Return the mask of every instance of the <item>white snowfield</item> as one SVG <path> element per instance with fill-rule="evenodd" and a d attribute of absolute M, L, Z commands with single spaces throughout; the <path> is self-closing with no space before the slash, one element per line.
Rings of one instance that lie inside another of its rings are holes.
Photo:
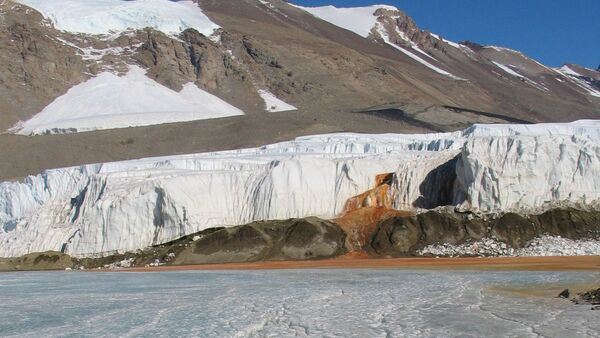
<path fill-rule="evenodd" d="M 309 13 L 316 17 L 328 22 L 334 25 L 353 32 L 363 37 L 368 37 L 370 34 L 372 29 L 376 26 L 378 17 L 373 14 L 379 9 L 398 10 L 396 7 L 385 5 L 375 5 L 364 7 L 339 8 L 329 5 L 330 6 L 314 7 L 306 7 L 290 4 Z"/>
<path fill-rule="evenodd" d="M 297 108 L 281 100 L 274 95 L 270 92 L 266 90 L 258 90 L 259 94 L 265 103 L 265 110 L 268 112 L 279 112 L 292 111 L 297 110 Z"/>
<path fill-rule="evenodd" d="M 68 92 L 58 98 L 29 120 L 20 123 L 11 129 L 12 132 L 25 135 L 78 132 L 106 129 L 122 128 L 226 117 L 245 114 L 242 111 L 191 83 L 186 84 L 180 92 L 174 91 L 145 76 L 145 70 L 136 66 L 130 66 L 129 73 L 120 77 L 107 71 L 71 88 Z"/>
<path fill-rule="evenodd" d="M 94 35 L 100 35 L 117 36 L 129 30 L 138 30 L 150 27 L 169 35 L 177 35 L 187 28 L 192 28 L 207 36 L 211 35 L 219 26 L 214 23 L 205 15 L 197 4 L 190 0 L 173 1 L 169 0 L 14 0 L 36 10 L 52 23 L 56 29 L 73 33 L 80 33 Z"/>
<path fill-rule="evenodd" d="M 514 125 L 476 125 L 461 132 L 417 135 L 388 134 L 376 135 L 346 133 L 300 137 L 295 140 L 256 148 L 179 156 L 161 157 L 50 170 L 19 182 L 0 183 L 0 256 L 16 256 L 28 253 L 62 249 L 71 255 L 86 256 L 138 249 L 165 242 L 211 227 L 239 225 L 258 220 L 313 216 L 332 218 L 340 214 L 347 199 L 373 187 L 377 174 L 396 173 L 390 195 L 397 209 L 417 209 L 421 200 L 435 200 L 436 188 L 456 175 L 456 179 L 446 204 L 483 212 L 540 210 L 549 205 L 577 203 L 593 207 L 600 197 L 600 121 L 587 120 L 564 124 Z"/>

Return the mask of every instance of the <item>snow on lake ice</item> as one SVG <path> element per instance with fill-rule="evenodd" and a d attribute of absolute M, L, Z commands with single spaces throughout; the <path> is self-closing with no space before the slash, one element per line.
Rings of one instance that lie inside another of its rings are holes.
<path fill-rule="evenodd" d="M 219 26 L 214 23 L 203 13 L 198 5 L 191 0 L 183 1 L 155 0 L 136 0 L 132 1 L 118 0 L 88 0 L 84 1 L 78 0 L 17 0 L 17 2 L 35 9 L 52 22 L 56 29 L 76 33 L 81 33 L 95 35 L 116 35 L 131 29 L 140 29 L 151 27 L 168 35 L 178 34 L 187 28 L 193 28 L 205 35 L 210 36 Z"/>
<path fill-rule="evenodd" d="M 11 130 L 23 135 L 75 132 L 149 125 L 244 115 L 242 111 L 191 83 L 186 84 L 180 92 L 169 89 L 146 76 L 146 71 L 137 66 L 130 66 L 129 72 L 123 76 L 118 76 L 109 72 L 105 72 L 71 88 L 67 93 L 59 97 L 28 121 L 20 123 Z"/>
<path fill-rule="evenodd" d="M 4 320 L 0 321 L 0 333 L 7 336 L 34 337 L 163 336 L 244 337 L 474 337 L 512 336 L 525 337 L 597 337 L 600 329 L 596 311 L 591 311 L 589 306 L 577 306 L 567 300 L 549 297 L 513 295 L 495 290 L 507 288 L 543 288 L 548 286 L 599 282 L 599 273 L 525 272 L 492 272 L 385 270 L 317 270 L 141 273 L 93 273 L 68 272 L 0 274 L 0 307 Z"/>

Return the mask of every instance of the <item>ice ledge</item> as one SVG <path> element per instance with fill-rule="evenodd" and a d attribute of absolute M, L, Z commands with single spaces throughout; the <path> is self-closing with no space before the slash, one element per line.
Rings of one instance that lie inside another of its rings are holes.
<path fill-rule="evenodd" d="M 376 135 L 347 133 L 299 137 L 292 141 L 248 149 L 142 159 L 51 170 L 18 182 L 0 182 L 0 256 L 18 256 L 29 252 L 64 251 L 72 255 L 133 250 L 165 242 L 212 227 L 246 224 L 256 220 L 299 218 L 310 216 L 332 219 L 341 212 L 347 200 L 372 188 L 378 174 L 394 173 L 390 199 L 397 209 L 433 208 L 445 204 L 465 210 L 485 213 L 536 210 L 555 205 L 578 204 L 591 208 L 597 207 L 600 196 L 600 122 L 587 120 L 571 123 L 532 125 L 476 125 L 461 132 L 415 135 L 391 134 Z"/>

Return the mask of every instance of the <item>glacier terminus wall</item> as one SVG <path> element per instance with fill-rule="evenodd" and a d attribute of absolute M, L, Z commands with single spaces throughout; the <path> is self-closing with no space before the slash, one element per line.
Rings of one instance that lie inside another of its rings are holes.
<path fill-rule="evenodd" d="M 162 243 L 212 227 L 238 225 L 260 220 L 315 216 L 332 219 L 342 212 L 346 200 L 373 187 L 378 174 L 393 173 L 391 197 L 395 209 L 417 211 L 449 204 L 464 210 L 486 213 L 538 210 L 547 206 L 573 203 L 593 207 L 600 197 L 600 121 L 585 120 L 562 124 L 514 125 L 475 125 L 461 132 L 415 135 L 390 134 L 374 135 L 346 133 L 300 137 L 292 141 L 248 149 L 152 158 L 49 170 L 20 182 L 0 182 L 0 257 L 19 256 L 27 253 L 54 250 L 77 256 L 89 256 L 135 250 Z"/>

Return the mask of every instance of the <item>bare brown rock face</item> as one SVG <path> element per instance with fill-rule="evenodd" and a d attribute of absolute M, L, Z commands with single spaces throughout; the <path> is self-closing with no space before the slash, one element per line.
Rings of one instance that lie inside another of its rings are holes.
<path fill-rule="evenodd" d="M 21 119 L 25 119 L 40 111 L 56 97 L 63 94 L 70 87 L 84 81 L 89 76 L 85 74 L 88 70 L 80 58 L 75 55 L 72 47 L 67 46 L 58 40 L 60 33 L 42 23 L 42 15 L 23 6 L 4 1 L 0 6 L 0 10 L 3 14 L 0 23 L 0 62 L 2 66 L 0 70 L 0 129 L 4 130 Z"/>
<path fill-rule="evenodd" d="M 407 47 L 411 47 L 411 42 L 423 47 L 427 50 L 434 48 L 444 51 L 445 44 L 441 41 L 435 38 L 428 32 L 420 30 L 414 20 L 401 10 L 377 9 L 374 14 L 378 19 L 388 37 L 394 44 Z M 374 39 L 382 39 L 381 35 L 379 31 L 373 30 L 371 34 Z"/>

